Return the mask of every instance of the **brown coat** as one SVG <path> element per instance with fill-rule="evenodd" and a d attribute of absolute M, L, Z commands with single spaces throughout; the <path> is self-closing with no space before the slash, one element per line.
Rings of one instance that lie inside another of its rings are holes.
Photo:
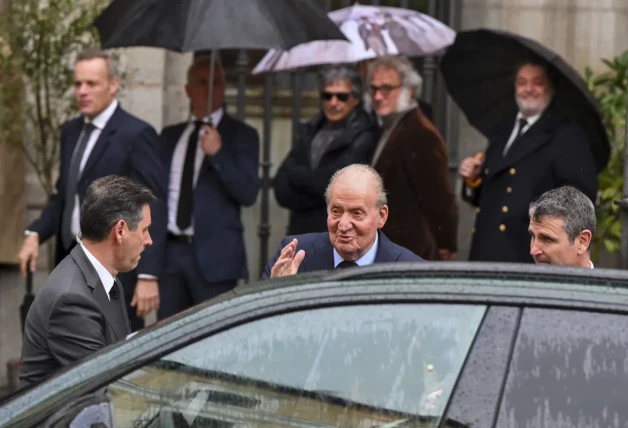
<path fill-rule="evenodd" d="M 439 249 L 457 251 L 458 203 L 449 179 L 448 166 L 448 159 L 445 142 L 435 126 L 417 108 L 410 111 L 402 117 L 393 130 L 374 167 L 382 176 L 388 196 L 389 216 L 383 231 L 393 242 L 407 248 L 426 260 L 440 260 Z"/>

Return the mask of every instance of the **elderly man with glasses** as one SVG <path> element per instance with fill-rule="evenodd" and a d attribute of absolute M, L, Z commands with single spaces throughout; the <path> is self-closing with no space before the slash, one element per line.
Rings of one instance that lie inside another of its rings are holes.
<path fill-rule="evenodd" d="M 278 170 L 274 182 L 274 190 L 277 201 L 282 206 L 290 210 L 288 233 L 292 235 L 298 234 L 327 231 L 327 213 L 325 197 L 325 189 L 332 175 L 338 170 L 355 163 L 369 164 L 372 158 L 379 135 L 379 128 L 375 119 L 365 111 L 362 105 L 362 86 L 360 77 L 356 70 L 344 67 L 330 67 L 322 73 L 321 89 L 322 111 L 301 127 L 296 143 Z"/>
<path fill-rule="evenodd" d="M 448 157 L 444 140 L 436 128 L 426 117 L 416 102 L 416 97 L 420 95 L 422 79 L 407 58 L 399 56 L 378 57 L 369 66 L 367 79 L 371 88 L 365 99 L 366 106 L 373 109 L 382 122 L 382 133 L 372 160 L 372 165 L 382 177 L 389 194 L 390 216 L 383 230 L 392 241 L 406 248 L 426 260 L 450 260 L 454 258 L 457 250 L 458 206 L 448 173 Z"/>

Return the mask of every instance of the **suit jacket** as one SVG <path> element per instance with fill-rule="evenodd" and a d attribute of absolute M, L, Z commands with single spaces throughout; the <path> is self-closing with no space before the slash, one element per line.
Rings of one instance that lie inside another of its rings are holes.
<path fill-rule="evenodd" d="M 285 237 L 282 241 L 277 252 L 267 264 L 263 273 L 260 279 L 269 279 L 272 267 L 278 259 L 282 249 L 295 238 L 298 239 L 297 252 L 301 249 L 305 251 L 305 257 L 299 268 L 298 273 L 334 269 L 334 262 L 333 247 L 330 240 L 328 231 L 319 233 L 312 233 Z M 378 231 L 378 245 L 376 257 L 374 263 L 405 262 L 422 261 L 423 259 L 405 248 L 390 241 L 383 232 Z"/>
<path fill-rule="evenodd" d="M 150 229 L 153 245 L 145 250 L 137 268 L 132 272 L 121 274 L 118 278 L 122 283 L 127 296 L 133 294 L 138 272 L 159 277 L 163 263 L 167 219 L 166 204 L 166 189 L 167 178 L 159 153 L 157 133 L 149 124 L 131 115 L 118 106 L 100 135 L 85 165 L 77 184 L 77 191 L 81 204 L 90 184 L 96 179 L 113 174 L 128 177 L 146 186 L 153 192 L 157 199 L 151 206 L 152 225 Z M 82 116 L 64 123 L 61 132 L 59 176 L 56 185 L 56 192 L 51 197 L 38 219 L 29 225 L 28 229 L 38 232 L 42 243 L 56 234 L 56 264 L 64 259 L 67 254 L 60 238 L 62 213 L 65 205 L 65 189 L 67 185 L 71 159 L 83 126 L 84 120 Z"/>
<path fill-rule="evenodd" d="M 416 108 L 407 112 L 400 120 L 392 131 L 381 153 L 374 166 L 382 177 L 388 194 L 389 217 L 383 230 L 392 241 L 407 248 L 424 259 L 440 260 L 439 249 L 457 251 L 458 205 L 454 191 L 449 179 L 448 158 L 444 140 L 431 122 L 425 117 L 420 109 Z"/>
<path fill-rule="evenodd" d="M 288 235 L 327 231 L 327 206 L 324 194 L 330 179 L 337 170 L 355 163 L 370 163 L 379 137 L 379 130 L 376 120 L 358 105 L 348 118 L 345 129 L 328 145 L 317 168 L 311 168 L 312 140 L 325 123 L 324 115 L 320 114 L 301 127 L 298 141 L 282 163 L 276 174 L 273 185 L 275 196 L 280 206 L 290 209 L 290 217 Z"/>
<path fill-rule="evenodd" d="M 125 339 L 130 332 L 130 327 L 126 311 L 124 295 L 119 289 L 119 297 L 110 301 L 97 272 L 80 245 L 76 245 L 71 252 L 51 273 L 42 286 L 29 311 L 25 323 L 21 370 L 20 375 L 20 387 L 24 387 L 44 380 L 63 367 L 73 364 L 106 346 Z"/>
<path fill-rule="evenodd" d="M 193 202 L 194 247 L 198 263 L 205 280 L 211 282 L 215 282 L 248 278 L 248 272 L 241 214 L 241 207 L 254 205 L 261 185 L 258 173 L 259 151 L 259 136 L 254 128 L 224 113 L 217 128 L 222 140 L 222 148 L 212 157 L 206 155 L 202 164 L 194 191 Z M 169 178 L 173 154 L 178 141 L 188 123 L 184 122 L 164 129 L 161 134 L 162 154 Z"/>
<path fill-rule="evenodd" d="M 587 195 L 592 201 L 596 201 L 597 187 L 597 176 L 594 159 L 589 147 L 584 130 L 575 122 L 561 118 L 551 105 L 532 126 L 512 144 L 505 157 L 503 151 L 515 124 L 515 118 L 503 124 L 489 141 L 481 172 L 482 184 L 472 191 L 464 184 L 462 198 L 477 207 L 469 260 L 481 261 L 534 263 L 530 255 L 529 218 L 528 210 L 531 203 L 546 191 L 565 185 L 572 185 Z"/>

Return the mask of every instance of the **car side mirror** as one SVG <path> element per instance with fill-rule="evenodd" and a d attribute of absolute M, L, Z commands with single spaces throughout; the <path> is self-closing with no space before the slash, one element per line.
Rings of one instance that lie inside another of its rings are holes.
<path fill-rule="evenodd" d="M 113 403 L 109 395 L 102 390 L 98 392 L 88 394 L 73 402 L 68 404 L 49 417 L 40 427 L 43 428 L 115 428 L 114 407 Z"/>

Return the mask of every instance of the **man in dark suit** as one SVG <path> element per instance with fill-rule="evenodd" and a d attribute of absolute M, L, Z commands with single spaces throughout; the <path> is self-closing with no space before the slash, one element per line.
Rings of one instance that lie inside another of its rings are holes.
<path fill-rule="evenodd" d="M 379 229 L 383 228 L 388 216 L 388 209 L 383 181 L 374 169 L 368 165 L 352 164 L 338 171 L 331 179 L 325 195 L 328 206 L 328 232 L 306 234 L 286 237 L 281 243 L 280 248 L 267 265 L 262 275 L 262 279 L 292 275 L 304 272 L 371 265 L 375 263 L 414 261 L 423 260 L 418 256 L 404 248 L 391 242 Z"/>
<path fill-rule="evenodd" d="M 517 68 L 515 79 L 515 96 L 519 111 L 516 117 L 502 125 L 491 139 L 485 153 L 464 159 L 459 168 L 459 173 L 464 180 L 462 199 L 477 207 L 469 261 L 534 263 L 530 252 L 529 219 L 528 212 L 531 203 L 546 191 L 565 185 L 570 185 L 577 188 L 593 201 L 596 201 L 597 187 L 596 167 L 584 130 L 574 121 L 562 118 L 552 102 L 554 88 L 545 67 L 542 63 L 527 62 Z"/>
<path fill-rule="evenodd" d="M 28 312 L 25 325 L 20 382 L 20 388 L 42 381 L 61 368 L 72 364 L 108 345 L 124 339 L 131 332 L 122 288 L 116 277 L 118 273 L 131 271 L 137 266 L 145 247 L 152 244 L 149 228 L 151 221 L 150 204 L 156 199 L 150 190 L 128 178 L 117 176 L 108 176 L 96 180 L 88 187 L 80 211 L 81 242 L 59 263 L 46 280 Z"/>
<path fill-rule="evenodd" d="M 56 191 L 51 197 L 38 219 L 27 227 L 25 240 L 19 255 L 22 272 L 25 276 L 27 269 L 35 270 L 39 254 L 39 246 L 51 237 L 56 236 L 55 260 L 57 264 L 66 257 L 75 246 L 80 222 L 79 208 L 89 185 L 98 178 L 113 174 L 128 177 L 146 186 L 155 194 L 156 198 L 151 207 L 153 218 L 151 232 L 155 244 L 148 250 L 135 271 L 124 274 L 119 277 L 124 289 L 133 331 L 144 327 L 143 318 L 160 304 L 157 281 L 162 263 L 166 230 L 166 181 L 165 170 L 159 155 L 157 134 L 151 126 L 123 110 L 115 98 L 120 85 L 116 63 L 109 53 L 99 50 L 87 50 L 78 55 L 75 66 L 75 95 L 81 116 L 65 123 L 61 129 L 59 177 L 56 184 Z"/>
<path fill-rule="evenodd" d="M 160 282 L 161 305 L 159 311 L 160 320 L 236 287 L 238 279 L 246 279 L 248 275 L 240 207 L 254 205 L 260 186 L 258 174 L 259 138 L 255 129 L 228 115 L 224 109 L 225 77 L 221 64 L 216 64 L 211 105 L 212 114 L 208 119 L 210 60 L 200 56 L 189 69 L 186 91 L 193 107 L 190 121 L 165 128 L 161 135 L 163 159 L 169 173 L 168 196 L 168 238 L 163 278 Z"/>

